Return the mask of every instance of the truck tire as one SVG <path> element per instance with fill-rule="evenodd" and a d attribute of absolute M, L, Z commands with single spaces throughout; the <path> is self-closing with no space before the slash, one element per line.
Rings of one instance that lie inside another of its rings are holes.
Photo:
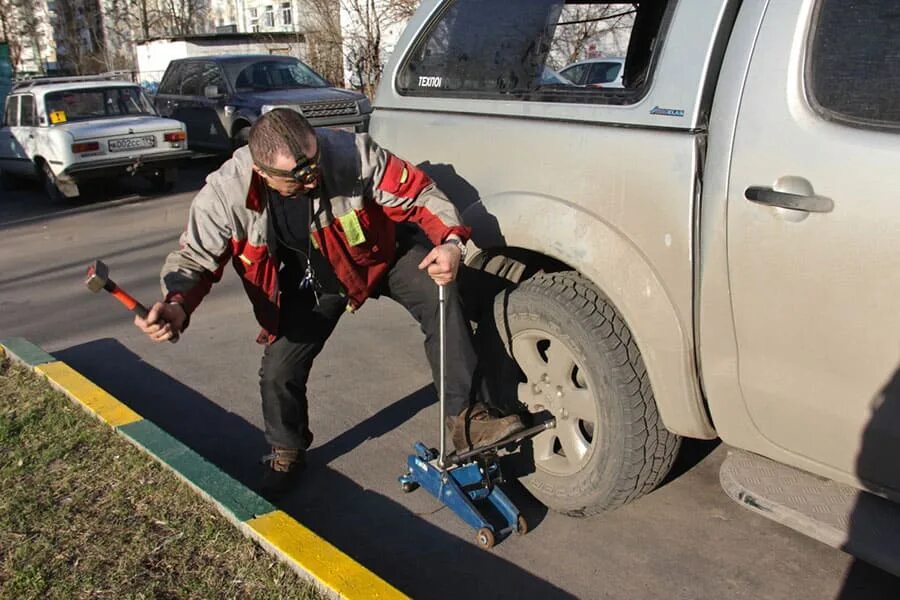
<path fill-rule="evenodd" d="M 534 469 L 521 480 L 547 508 L 573 516 L 586 516 L 617 508 L 654 489 L 668 473 L 679 448 L 680 437 L 668 431 L 661 422 L 643 360 L 624 320 L 600 290 L 575 271 L 539 273 L 495 298 L 494 316 L 506 350 L 520 368 L 517 397 L 533 413 L 550 412 L 557 418 L 557 427 L 542 433 L 530 440 Z"/>

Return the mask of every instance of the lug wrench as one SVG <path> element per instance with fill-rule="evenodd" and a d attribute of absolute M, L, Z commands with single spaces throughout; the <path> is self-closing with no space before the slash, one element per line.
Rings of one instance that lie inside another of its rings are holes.
<path fill-rule="evenodd" d="M 85 283 L 89 290 L 96 293 L 101 290 L 105 290 L 109 292 L 127 308 L 140 317 L 146 319 L 149 311 L 145 306 L 118 286 L 109 276 L 109 270 L 106 264 L 100 260 L 96 260 L 92 265 L 88 267 Z M 173 343 L 178 342 L 179 336 L 178 332 L 173 332 L 173 337 L 168 340 Z"/>

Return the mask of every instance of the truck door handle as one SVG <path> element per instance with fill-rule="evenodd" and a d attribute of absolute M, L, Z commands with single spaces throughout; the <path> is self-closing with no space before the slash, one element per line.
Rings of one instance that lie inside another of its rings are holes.
<path fill-rule="evenodd" d="M 831 212 L 835 206 L 832 198 L 816 195 L 804 195 L 778 191 L 771 188 L 758 186 L 750 186 L 745 191 L 745 198 L 750 201 L 769 206 L 778 207 L 801 211 L 823 213 Z"/>

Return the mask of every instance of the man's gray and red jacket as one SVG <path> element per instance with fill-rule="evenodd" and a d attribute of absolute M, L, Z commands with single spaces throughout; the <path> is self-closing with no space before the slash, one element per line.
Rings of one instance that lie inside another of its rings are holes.
<path fill-rule="evenodd" d="M 321 155 L 320 197 L 314 202 L 313 242 L 330 263 L 348 299 L 348 310 L 358 309 L 374 291 L 396 254 L 396 222 L 417 223 L 434 244 L 440 244 L 452 233 L 467 241 L 470 231 L 462 224 L 457 210 L 422 170 L 379 147 L 368 135 L 323 129 L 317 132 Z M 253 172 L 249 148 L 243 147 L 210 176 L 191 204 L 187 229 L 181 236 L 181 248 L 167 256 L 161 275 L 163 292 L 167 301 L 181 303 L 189 316 L 219 279 L 229 258 L 240 277 L 262 330 L 258 342 L 272 342 L 278 334 L 279 291 L 278 265 L 270 250 L 268 215 L 266 208 L 267 188 L 261 178 Z"/>

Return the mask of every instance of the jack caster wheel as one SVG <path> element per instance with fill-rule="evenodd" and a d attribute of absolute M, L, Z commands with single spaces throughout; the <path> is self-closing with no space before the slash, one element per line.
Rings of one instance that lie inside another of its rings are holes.
<path fill-rule="evenodd" d="M 482 548 L 489 549 L 494 546 L 495 540 L 493 532 L 489 529 L 485 527 L 478 530 L 476 537 L 476 541 Z"/>
<path fill-rule="evenodd" d="M 419 484 L 415 482 L 405 482 L 401 484 L 401 490 L 405 493 L 409 493 L 414 491 L 419 488 Z"/>
<path fill-rule="evenodd" d="M 525 535 L 528 531 L 528 527 L 526 519 L 523 515 L 518 515 L 517 521 L 516 534 L 522 536 L 520 535 Z"/>

